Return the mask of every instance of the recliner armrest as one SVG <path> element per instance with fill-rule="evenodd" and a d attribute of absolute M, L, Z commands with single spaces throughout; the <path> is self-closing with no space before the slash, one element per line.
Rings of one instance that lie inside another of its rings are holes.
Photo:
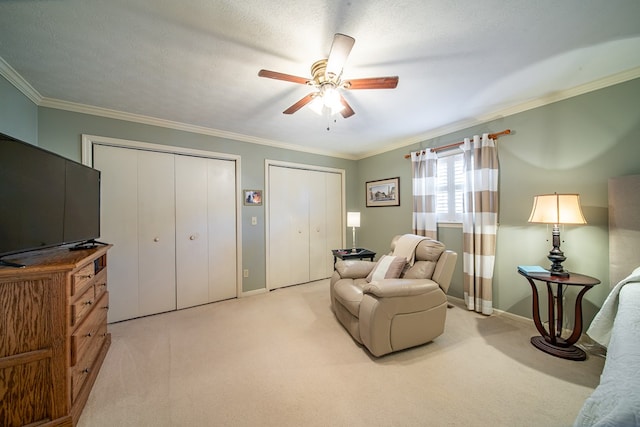
<path fill-rule="evenodd" d="M 439 287 L 437 283 L 429 279 L 382 279 L 384 280 L 374 281 L 370 283 L 363 288 L 363 293 L 373 295 L 380 298 L 391 297 L 399 297 L 420 295 L 434 290 Z"/>
<path fill-rule="evenodd" d="M 376 263 L 371 261 L 355 260 L 340 260 L 336 262 L 335 268 L 341 278 L 349 278 L 353 279 L 360 278 L 365 278 L 373 269 Z"/>

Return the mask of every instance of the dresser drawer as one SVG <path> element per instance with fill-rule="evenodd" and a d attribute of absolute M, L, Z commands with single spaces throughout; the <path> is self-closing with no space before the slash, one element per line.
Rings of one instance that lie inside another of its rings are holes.
<path fill-rule="evenodd" d="M 75 365 L 71 367 L 71 391 L 72 401 L 73 403 L 76 399 L 86 381 L 91 375 L 93 370 L 96 369 L 96 358 L 105 343 L 105 340 L 107 336 L 107 331 L 106 316 L 105 318 L 105 322 L 96 328 L 96 334 L 91 337 L 92 341 L 90 346 L 84 346 L 80 357 Z"/>
<path fill-rule="evenodd" d="M 92 281 L 95 276 L 95 268 L 93 263 L 90 263 L 83 267 L 79 270 L 72 274 L 71 287 L 71 296 L 75 295 L 80 292 Z"/>
<path fill-rule="evenodd" d="M 96 274 L 94 282 L 95 298 L 97 300 L 99 300 L 104 292 L 106 292 L 107 288 L 107 271 L 108 270 L 104 269 Z"/>
<path fill-rule="evenodd" d="M 82 295 L 75 299 L 71 306 L 71 326 L 75 326 L 77 324 L 85 317 L 90 313 L 92 308 L 96 301 L 96 296 L 94 286 L 89 286 L 83 293 Z"/>
<path fill-rule="evenodd" d="M 77 365 L 78 361 L 83 360 L 88 349 L 95 350 L 99 349 L 102 345 L 95 342 L 102 340 L 107 331 L 108 292 L 104 292 L 97 303 L 93 304 L 93 308 L 88 313 L 71 336 L 71 366 Z"/>

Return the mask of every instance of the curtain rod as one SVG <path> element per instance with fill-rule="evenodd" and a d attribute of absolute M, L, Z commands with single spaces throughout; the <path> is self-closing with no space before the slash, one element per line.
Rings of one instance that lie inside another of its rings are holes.
<path fill-rule="evenodd" d="M 433 152 L 436 152 L 459 146 L 465 143 L 462 141 L 460 142 L 453 143 L 446 145 L 442 146 L 429 149 Z M 490 139 L 496 139 L 500 136 L 505 135 L 509 135 L 511 132 L 510 128 L 500 132 L 494 133 L 488 135 Z M 411 154 L 409 154 L 404 156 L 405 159 L 411 158 Z M 423 152 L 424 154 L 424 149 Z"/>

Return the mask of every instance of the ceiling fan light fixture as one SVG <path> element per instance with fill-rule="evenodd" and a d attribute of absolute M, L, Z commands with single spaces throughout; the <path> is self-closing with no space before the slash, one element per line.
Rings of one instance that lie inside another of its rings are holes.
<path fill-rule="evenodd" d="M 335 86 L 331 84 L 325 84 L 320 87 L 320 91 L 315 95 L 313 99 L 308 105 L 316 114 L 321 115 L 327 114 L 332 116 L 337 114 L 344 110 L 345 107 L 341 101 L 340 94 Z"/>
<path fill-rule="evenodd" d="M 344 105 L 342 104 L 340 99 L 340 95 L 338 91 L 334 86 L 330 85 L 324 85 L 321 91 L 322 99 L 325 106 L 332 110 L 332 114 L 338 113 L 344 109 Z"/>

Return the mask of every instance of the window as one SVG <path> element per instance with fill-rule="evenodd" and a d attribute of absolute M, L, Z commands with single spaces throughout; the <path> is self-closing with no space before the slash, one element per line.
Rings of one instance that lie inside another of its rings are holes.
<path fill-rule="evenodd" d="M 440 156 L 437 161 L 436 210 L 438 222 L 448 222 L 461 223 L 463 210 L 463 190 L 464 180 L 463 169 L 464 163 L 463 154 L 455 151 L 450 154 L 445 154 Z"/>

